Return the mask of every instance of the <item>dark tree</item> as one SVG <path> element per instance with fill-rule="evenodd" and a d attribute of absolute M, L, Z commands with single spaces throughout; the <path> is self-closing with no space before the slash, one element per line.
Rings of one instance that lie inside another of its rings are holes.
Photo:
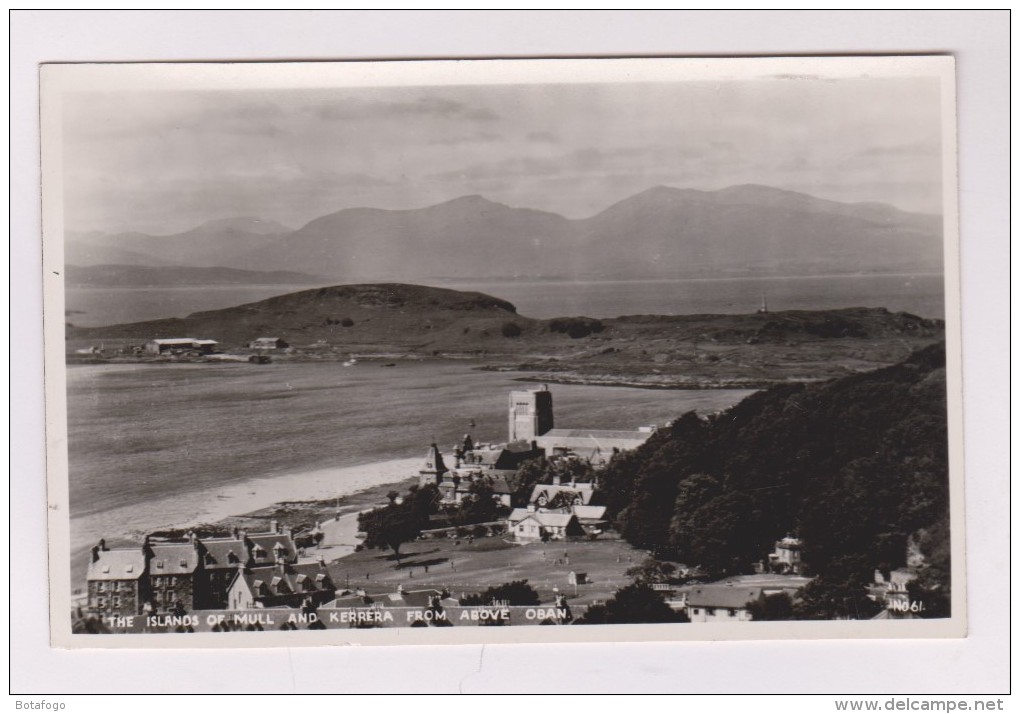
<path fill-rule="evenodd" d="M 763 595 L 758 599 L 750 602 L 748 608 L 754 621 L 782 621 L 794 619 L 793 599 L 788 594 L 784 592 L 771 595 Z"/>
<path fill-rule="evenodd" d="M 592 606 L 576 623 L 581 624 L 631 624 L 684 622 L 683 616 L 672 610 L 662 597 L 646 584 L 636 583 L 620 589 L 605 605 Z"/>
<path fill-rule="evenodd" d="M 501 333 L 504 337 L 511 338 L 515 338 L 520 336 L 522 332 L 521 328 L 516 322 L 504 322 L 501 328 Z"/>
<path fill-rule="evenodd" d="M 468 488 L 468 492 L 459 505 L 454 516 L 454 522 L 458 525 L 467 525 L 490 522 L 497 518 L 499 508 L 491 480 L 486 477 L 472 482 Z"/>
<path fill-rule="evenodd" d="M 366 533 L 364 546 L 370 548 L 391 548 L 396 556 L 399 564 L 401 545 L 416 539 L 429 522 L 429 515 L 436 511 L 440 496 L 435 486 L 430 484 L 422 488 L 412 487 L 404 499 L 395 498 L 386 506 L 358 515 L 359 529 Z"/>
<path fill-rule="evenodd" d="M 540 604 L 539 594 L 529 585 L 527 580 L 519 580 L 488 588 L 483 592 L 470 595 L 460 600 L 460 605 L 477 606 L 491 605 L 494 601 L 506 602 L 512 606 L 531 606 Z"/>
<path fill-rule="evenodd" d="M 654 558 L 647 558 L 639 565 L 629 569 L 624 573 L 633 578 L 636 583 L 670 583 L 676 574 L 676 567 L 672 563 L 660 561 Z"/>

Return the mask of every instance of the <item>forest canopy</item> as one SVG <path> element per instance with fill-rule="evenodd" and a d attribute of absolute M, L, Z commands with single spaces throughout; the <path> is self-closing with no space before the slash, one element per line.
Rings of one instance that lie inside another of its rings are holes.
<path fill-rule="evenodd" d="M 753 395 L 727 411 L 708 419 L 689 412 L 657 432 L 641 449 L 615 457 L 600 478 L 604 503 L 624 538 L 660 558 L 682 562 L 717 577 L 752 572 L 753 564 L 767 558 L 777 540 L 790 533 L 802 539 L 805 572 L 816 580 L 804 590 L 801 617 L 858 616 L 865 606 L 863 589 L 877 569 L 885 572 L 906 565 L 908 549 L 925 557 L 918 584 L 947 602 L 949 591 L 947 418 L 944 343 L 920 350 L 898 365 L 821 383 L 781 385 Z"/>

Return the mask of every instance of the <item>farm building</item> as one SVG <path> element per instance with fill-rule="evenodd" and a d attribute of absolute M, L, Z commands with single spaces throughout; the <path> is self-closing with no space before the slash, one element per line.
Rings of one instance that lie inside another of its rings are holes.
<path fill-rule="evenodd" d="M 151 340 L 145 344 L 146 351 L 152 354 L 157 354 L 176 353 L 190 351 L 196 351 L 206 354 L 211 354 L 215 349 L 218 342 L 214 340 L 189 338 L 164 338 Z"/>
<path fill-rule="evenodd" d="M 289 343 L 280 338 L 274 337 L 260 337 L 248 344 L 250 349 L 266 350 L 271 349 L 285 349 L 289 347 Z"/>

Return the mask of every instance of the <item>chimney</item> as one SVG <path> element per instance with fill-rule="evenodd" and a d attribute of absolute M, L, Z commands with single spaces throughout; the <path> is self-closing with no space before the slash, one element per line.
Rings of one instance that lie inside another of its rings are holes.
<path fill-rule="evenodd" d="M 97 562 L 100 558 L 99 554 L 102 548 L 98 545 L 92 547 L 91 552 L 91 562 L 93 563 Z"/>
<path fill-rule="evenodd" d="M 286 530 L 286 534 L 293 540 L 295 536 L 295 528 L 289 526 Z M 317 521 L 316 526 L 318 529 L 318 523 Z"/>
<path fill-rule="evenodd" d="M 106 543 L 105 538 L 101 538 L 98 543 L 98 549 L 104 551 L 108 550 Z"/>
<path fill-rule="evenodd" d="M 323 557 L 320 553 L 317 558 L 317 562 L 320 567 L 325 568 L 326 563 L 325 562 L 324 555 Z"/>
<path fill-rule="evenodd" d="M 193 530 L 189 530 L 187 534 L 188 541 L 193 545 L 196 545 L 197 539 L 195 532 Z"/>
<path fill-rule="evenodd" d="M 233 527 L 231 532 L 232 536 L 235 540 L 239 538 L 239 530 L 236 526 L 234 527 Z"/>
<path fill-rule="evenodd" d="M 280 526 L 279 521 L 275 520 L 270 520 L 269 524 L 269 528 L 270 532 L 275 533 L 280 533 Z"/>
<path fill-rule="evenodd" d="M 557 486 L 561 485 L 561 478 L 559 474 L 555 473 L 552 478 L 552 485 Z"/>
<path fill-rule="evenodd" d="M 529 503 L 527 507 L 527 512 L 532 513 L 536 512 L 536 507 L 534 503 Z"/>

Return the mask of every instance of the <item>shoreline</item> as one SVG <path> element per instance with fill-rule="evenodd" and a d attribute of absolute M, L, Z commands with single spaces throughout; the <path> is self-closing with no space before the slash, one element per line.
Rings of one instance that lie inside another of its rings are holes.
<path fill-rule="evenodd" d="M 89 549 L 102 537 L 114 548 L 140 544 L 146 533 L 194 529 L 229 530 L 233 525 L 257 526 L 272 519 L 291 525 L 318 519 L 333 518 L 338 510 L 342 512 L 384 501 L 388 490 L 403 490 L 416 481 L 422 459 L 415 457 L 367 463 L 353 466 L 318 469 L 269 477 L 256 478 L 222 487 L 209 488 L 181 497 L 166 497 L 149 504 L 140 514 L 137 506 L 127 506 L 71 519 L 71 545 L 72 589 L 82 588 Z M 119 523 L 118 533 L 110 533 L 109 523 Z"/>

